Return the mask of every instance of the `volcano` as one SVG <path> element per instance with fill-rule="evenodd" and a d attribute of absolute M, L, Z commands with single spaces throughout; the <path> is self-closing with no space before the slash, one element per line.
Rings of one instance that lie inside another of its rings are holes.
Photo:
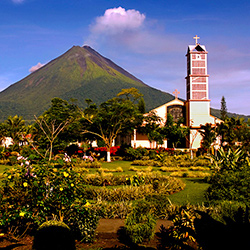
<path fill-rule="evenodd" d="M 113 62 L 109 59 L 104 57 L 89 46 L 74 46 L 63 54 L 21 80 L 13 84 L 0 93 L 0 120 L 5 120 L 8 116 L 21 115 L 25 120 L 30 121 L 34 120 L 34 115 L 38 116 L 48 109 L 51 103 L 51 98 L 58 97 L 67 100 L 76 99 L 79 107 L 84 108 L 86 104 L 85 99 L 92 99 L 97 105 L 115 96 L 123 89 L 136 87 L 144 96 L 147 111 L 167 102 L 175 98 L 171 94 L 163 92 L 149 86 Z"/>

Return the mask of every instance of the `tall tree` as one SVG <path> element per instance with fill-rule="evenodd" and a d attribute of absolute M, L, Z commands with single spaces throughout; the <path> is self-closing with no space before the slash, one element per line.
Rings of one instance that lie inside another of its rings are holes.
<path fill-rule="evenodd" d="M 131 93 L 129 88 L 128 90 L 124 90 L 118 94 L 116 98 L 111 99 L 101 104 L 99 107 L 93 104 L 88 106 L 82 113 L 82 117 L 81 121 L 83 126 L 83 134 L 89 134 L 96 139 L 100 139 L 103 140 L 107 149 L 107 161 L 110 162 L 111 161 L 110 154 L 110 150 L 114 141 L 119 134 L 127 132 L 127 133 L 131 133 L 135 127 L 142 123 L 142 115 L 137 106 L 134 102 L 141 96 L 137 90 L 133 89 Z M 122 97 L 125 95 L 125 98 Z"/>
<path fill-rule="evenodd" d="M 227 117 L 227 110 L 226 101 L 224 96 L 222 96 L 221 103 L 221 109 L 220 110 L 221 114 L 221 118 L 224 122 Z"/>
<path fill-rule="evenodd" d="M 73 121 L 77 119 L 79 113 L 77 108 L 74 104 L 70 104 L 66 101 L 59 98 L 53 98 L 51 102 L 51 107 L 46 111 L 45 111 L 43 115 L 39 117 L 35 117 L 36 121 L 33 128 L 33 136 L 34 134 L 33 140 L 42 148 L 46 150 L 45 155 L 40 154 L 45 158 L 49 152 L 49 162 L 52 158 L 53 148 L 56 143 L 64 147 L 74 138 L 72 131 L 70 129 L 70 125 L 72 125 Z"/>

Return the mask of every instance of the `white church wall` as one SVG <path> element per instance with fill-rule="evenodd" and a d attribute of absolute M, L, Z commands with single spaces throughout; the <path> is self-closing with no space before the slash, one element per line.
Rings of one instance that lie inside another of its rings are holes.
<path fill-rule="evenodd" d="M 162 118 L 162 122 L 165 123 L 166 121 L 167 106 L 168 105 L 163 105 L 153 110 L 154 112 L 155 110 L 156 115 L 157 115 Z"/>

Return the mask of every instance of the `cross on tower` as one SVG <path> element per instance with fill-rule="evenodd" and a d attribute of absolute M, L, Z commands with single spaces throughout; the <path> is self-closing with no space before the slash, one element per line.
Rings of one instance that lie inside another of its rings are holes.
<path fill-rule="evenodd" d="M 178 99 L 178 94 L 180 94 L 180 93 L 177 89 L 172 93 L 175 95 L 175 99 Z"/>
<path fill-rule="evenodd" d="M 196 36 L 192 38 L 196 40 L 196 46 L 198 43 L 198 39 L 199 39 L 201 38 L 196 35 Z"/>

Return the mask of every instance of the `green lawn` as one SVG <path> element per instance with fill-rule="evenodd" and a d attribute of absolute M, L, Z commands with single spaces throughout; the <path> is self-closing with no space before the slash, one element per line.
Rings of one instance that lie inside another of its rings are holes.
<path fill-rule="evenodd" d="M 182 191 L 169 196 L 169 198 L 173 204 L 183 205 L 188 203 L 193 204 L 200 204 L 206 201 L 204 194 L 209 185 L 208 183 L 203 182 L 203 180 L 199 178 L 193 179 L 195 178 L 182 178 L 182 179 L 186 184 L 186 186 L 184 190 Z"/>
<path fill-rule="evenodd" d="M 121 167 L 124 171 L 124 173 L 128 174 L 130 172 L 132 173 L 133 171 L 129 171 L 129 169 L 132 165 L 130 164 L 133 162 L 129 161 L 113 161 L 109 163 L 107 162 L 102 162 L 102 168 L 112 169 L 116 169 L 117 167 Z"/>
<path fill-rule="evenodd" d="M 206 201 L 204 194 L 206 190 L 209 186 L 209 184 L 204 182 L 201 178 L 181 178 L 186 184 L 186 188 L 182 191 L 169 196 L 170 199 L 173 204 L 183 205 L 188 203 L 193 204 L 200 204 Z M 134 171 L 129 171 L 129 168 L 132 166 L 130 161 L 113 161 L 115 162 L 108 163 L 106 162 L 102 163 L 102 168 L 115 169 L 118 167 L 122 167 L 124 171 L 123 173 L 119 173 L 119 174 L 126 174 L 133 175 L 137 173 Z M 144 169 L 148 167 L 138 166 L 133 166 L 139 169 Z M 159 170 L 159 167 L 153 167 L 153 171 L 155 171 Z M 165 172 L 160 172 L 163 174 L 169 175 L 171 173 Z M 114 173 L 114 174 L 118 174 L 118 173 Z"/>

